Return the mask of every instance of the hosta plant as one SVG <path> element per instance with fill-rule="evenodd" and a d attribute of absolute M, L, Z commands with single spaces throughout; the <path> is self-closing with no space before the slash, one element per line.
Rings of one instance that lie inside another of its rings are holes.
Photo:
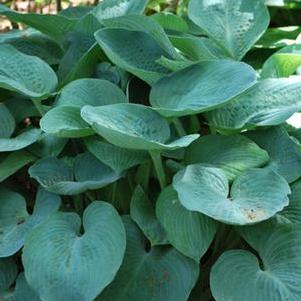
<path fill-rule="evenodd" d="M 22 30 L 16 29 L 0 35 L 0 301 L 11 301 L 294 301 L 301 299 L 301 131 L 287 122 L 301 110 L 301 78 L 298 69 L 301 64 L 300 27 L 269 27 L 279 23 L 271 17 L 277 10 L 266 5 L 282 5 L 277 1 L 245 0 L 201 0 L 179 1 L 178 15 L 167 12 L 169 6 L 160 1 L 132 0 L 104 0 L 94 7 L 75 7 L 64 10 L 56 15 L 22 14 L 0 5 L 0 15 L 14 23 L 22 23 Z M 298 1 L 283 1 L 284 11 L 298 7 Z"/>

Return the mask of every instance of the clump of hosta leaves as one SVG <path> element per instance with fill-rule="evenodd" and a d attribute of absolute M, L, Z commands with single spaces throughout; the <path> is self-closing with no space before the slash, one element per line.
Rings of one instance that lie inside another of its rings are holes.
<path fill-rule="evenodd" d="M 174 7 L 176 1 L 164 4 L 160 1 L 131 0 L 103 0 L 95 7 L 73 7 L 54 15 L 22 14 L 0 5 L 0 15 L 15 23 L 22 23 L 22 30 L 15 29 L 0 36 L 0 300 L 7 301 L 227 301 L 301 301 L 301 131 L 286 122 L 290 117 L 301 110 L 301 50 L 300 27 L 270 28 L 269 24 L 278 24 L 282 8 L 267 8 L 279 1 L 243 0 L 200 0 L 180 1 L 178 9 Z M 284 10 L 287 14 L 298 5 L 297 1 L 285 1 Z M 181 15 L 156 11 L 159 7 L 179 11 Z M 270 20 L 269 9 L 278 19 Z"/>

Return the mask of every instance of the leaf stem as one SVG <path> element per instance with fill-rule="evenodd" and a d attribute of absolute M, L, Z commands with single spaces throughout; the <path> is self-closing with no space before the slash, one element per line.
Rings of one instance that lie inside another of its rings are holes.
<path fill-rule="evenodd" d="M 173 121 L 173 123 L 178 133 L 181 137 L 184 136 L 186 136 L 186 132 L 179 118 L 174 118 Z"/>
<path fill-rule="evenodd" d="M 42 104 L 40 100 L 32 99 L 32 101 L 37 110 L 40 114 L 42 116 L 44 116 L 46 112 L 45 109 L 44 109 Z"/>
<path fill-rule="evenodd" d="M 165 188 L 166 184 L 166 177 L 162 163 L 161 152 L 157 150 L 152 150 L 150 151 L 149 152 L 151 157 L 155 168 L 158 180 L 160 184 L 161 189 Z"/>

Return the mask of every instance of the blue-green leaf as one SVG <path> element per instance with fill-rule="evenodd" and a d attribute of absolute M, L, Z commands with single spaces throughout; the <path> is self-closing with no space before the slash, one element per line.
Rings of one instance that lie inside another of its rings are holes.
<path fill-rule="evenodd" d="M 86 209 L 83 216 L 83 233 L 81 233 L 81 219 L 76 213 L 57 213 L 48 218 L 46 222 L 33 230 L 26 238 L 22 259 L 25 269 L 25 275 L 29 284 L 38 294 L 43 301 L 93 301 L 102 290 L 112 281 L 122 262 L 125 250 L 125 231 L 121 219 L 116 211 L 110 204 L 103 202 L 96 201 L 89 205 Z"/>

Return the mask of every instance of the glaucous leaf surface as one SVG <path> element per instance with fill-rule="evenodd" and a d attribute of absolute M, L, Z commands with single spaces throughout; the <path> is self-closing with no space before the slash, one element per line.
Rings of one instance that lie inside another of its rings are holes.
<path fill-rule="evenodd" d="M 57 78 L 55 73 L 48 64 L 37 57 L 27 55 L 20 52 L 11 45 L 2 44 L 0 47 L 0 87 L 12 91 L 20 93 L 31 98 L 40 98 L 50 94 L 56 88 L 57 82 Z"/>
<path fill-rule="evenodd" d="M 8 152 L 20 150 L 36 142 L 39 138 L 41 134 L 41 130 L 39 129 L 29 129 L 19 134 L 18 136 L 9 138 L 0 138 L 0 152 Z"/>
<path fill-rule="evenodd" d="M 37 193 L 35 205 L 32 215 L 27 212 L 25 199 L 19 194 L 15 192 L 2 188 L 0 192 L 0 257 L 7 257 L 13 255 L 23 247 L 25 236 L 34 228 L 42 222 L 52 213 L 58 210 L 60 206 L 60 197 L 48 192 L 43 189 L 39 189 Z"/>
<path fill-rule="evenodd" d="M 24 34 L 24 31 L 20 30 L 20 35 L 15 37 L 8 38 L 4 43 L 14 46 L 18 50 L 28 55 L 36 56 L 40 58 L 48 64 L 53 65 L 59 64 L 63 54 L 62 48 L 54 40 L 39 32 L 35 30 L 30 29 L 30 32 L 28 29 L 28 35 Z"/>
<path fill-rule="evenodd" d="M 206 61 L 195 64 L 177 72 L 164 77 L 153 85 L 150 96 L 151 105 L 161 114 L 168 117 L 189 115 L 211 110 L 220 106 L 226 103 L 234 97 L 240 94 L 256 83 L 256 75 L 253 69 L 246 64 L 228 60 L 213 60 L 211 61 Z"/>
<path fill-rule="evenodd" d="M 13 258 L 0 258 L 0 294 L 11 286 L 15 280 L 16 276 L 17 278 L 18 271 L 17 266 L 13 260 L 11 259 Z"/>
<path fill-rule="evenodd" d="M 128 102 L 126 96 L 119 87 L 105 80 L 95 79 L 78 79 L 64 87 L 56 103 L 57 107 L 47 112 L 45 116 L 41 120 L 41 128 L 46 132 L 61 137 L 75 138 L 88 136 L 94 133 L 86 122 L 80 117 L 80 109 L 85 105 L 98 106 L 119 103 L 124 103 Z"/>
<path fill-rule="evenodd" d="M 244 171 L 256 167 L 260 167 L 264 165 L 269 161 L 269 157 L 268 153 L 246 137 L 239 135 L 224 136 L 222 135 L 207 135 L 200 138 L 194 142 L 186 149 L 185 156 L 185 162 L 188 164 L 194 164 L 198 163 L 209 164 L 222 169 L 225 173 L 230 181 L 240 174 Z"/>
<path fill-rule="evenodd" d="M 42 300 L 49 301 L 93 301 L 100 292 L 112 281 L 122 262 L 125 250 L 126 240 L 125 231 L 121 219 L 116 211 L 110 204 L 103 202 L 95 201 L 86 208 L 83 217 L 83 232 L 81 232 L 81 219 L 77 214 L 60 212 L 52 215 L 47 221 L 32 231 L 26 238 L 22 259 L 25 269 L 25 275 L 29 284 L 39 295 Z"/>
<path fill-rule="evenodd" d="M 295 78 L 266 79 L 260 81 L 244 93 L 231 100 L 231 102 L 220 108 L 208 113 L 207 116 L 211 125 L 223 129 L 239 129 L 257 126 L 267 126 L 278 125 L 286 121 L 294 113 L 301 109 L 301 104 L 300 100 L 301 92 L 301 84 L 300 79 L 297 77 Z"/>
<path fill-rule="evenodd" d="M 169 72 L 166 68 L 161 66 L 157 61 L 159 59 L 163 56 L 169 58 L 171 57 L 169 55 L 152 36 L 144 31 L 132 30 L 128 30 L 120 28 L 105 28 L 95 32 L 95 37 L 102 49 L 111 61 L 120 67 L 142 79 L 151 85 L 165 74 Z"/>
<path fill-rule="evenodd" d="M 117 86 L 106 80 L 97 79 L 89 78 L 84 79 L 80 79 L 73 81 L 64 87 L 61 92 L 56 102 L 56 106 L 69 106 L 76 107 L 80 108 L 85 105 L 98 106 L 111 104 L 116 103 L 121 103 L 128 102 L 126 97 L 122 90 Z"/>
<path fill-rule="evenodd" d="M 300 250 L 301 242 L 301 226 L 292 224 L 290 225 L 279 225 L 270 229 L 260 226 L 255 226 L 253 230 L 249 227 L 248 231 L 260 231 L 266 234 L 259 238 L 257 238 L 256 243 L 251 245 L 258 253 L 258 257 L 254 254 L 245 250 L 234 250 L 228 251 L 222 254 L 213 267 L 210 276 L 210 285 L 213 296 L 217 301 L 224 301 L 228 300 L 239 301 L 256 300 L 256 301 L 279 300 L 285 300 L 296 301 L 300 299 L 301 293 L 299 284 L 301 280 Z"/>
<path fill-rule="evenodd" d="M 117 146 L 131 149 L 150 150 L 171 150 L 187 146 L 200 136 L 196 134 L 184 136 L 174 141 L 169 142 L 170 136 L 170 129 L 167 121 L 156 112 L 149 107 L 136 104 L 114 104 L 100 107 L 84 106 L 81 111 L 81 115 L 84 120 L 91 125 L 92 129 L 111 143 Z"/>
<path fill-rule="evenodd" d="M 152 37 L 158 44 L 171 58 L 178 59 L 183 59 L 181 55 L 180 56 L 173 46 L 163 28 L 155 21 L 153 19 L 143 15 L 128 15 L 120 17 L 106 20 L 103 21 L 104 26 L 110 28 L 123 29 L 131 31 L 140 31 L 144 32 Z"/>
<path fill-rule="evenodd" d="M 217 223 L 205 215 L 198 212 L 189 211 L 179 202 L 177 194 L 171 186 L 162 191 L 157 201 L 156 208 L 156 212 L 159 220 L 165 229 L 168 240 L 176 249 L 188 257 L 192 258 L 198 262 L 208 249 L 215 235 L 217 228 Z"/>
<path fill-rule="evenodd" d="M 86 152 L 76 156 L 73 161 L 72 166 L 70 166 L 62 160 L 53 157 L 43 158 L 30 167 L 29 172 L 30 176 L 38 181 L 40 185 L 49 191 L 57 194 L 68 195 L 74 195 L 90 190 L 98 189 L 103 187 L 118 180 L 121 176 L 109 167 L 101 162 L 90 153 Z"/>
<path fill-rule="evenodd" d="M 101 21 L 107 19 L 114 18 L 125 15 L 137 15 L 143 13 L 148 1 L 146 0 L 103 0 L 105 1 L 101 1 L 94 9 L 93 12 L 96 17 Z"/>
<path fill-rule="evenodd" d="M 89 136 L 94 134 L 93 130 L 90 128 L 89 124 L 82 119 L 80 115 L 80 108 L 73 106 L 60 106 L 52 109 L 45 114 L 40 121 L 40 126 L 43 131 L 48 134 L 54 135 L 58 137 L 65 138 L 76 138 Z"/>
<path fill-rule="evenodd" d="M 274 127 L 264 130 L 250 131 L 245 135 L 257 143 L 260 147 L 264 149 L 268 152 L 270 159 L 268 164 L 268 168 L 270 168 L 282 176 L 290 183 L 294 182 L 296 180 L 301 177 L 301 150 L 300 146 L 295 139 L 291 138 L 287 132 L 284 127 Z"/>
<path fill-rule="evenodd" d="M 270 22 L 269 14 L 267 9 L 261 0 L 190 0 L 188 8 L 188 15 L 191 20 L 203 30 L 211 38 L 227 51 L 230 56 L 235 59 L 240 60 L 266 30 Z"/>
<path fill-rule="evenodd" d="M 36 157 L 30 153 L 24 150 L 20 150 L 22 151 L 17 151 L 10 153 L 1 161 L 0 162 L 0 182 L 2 182 L 19 170 L 28 164 L 36 160 Z"/>
<path fill-rule="evenodd" d="M 155 209 L 148 197 L 143 190 L 141 186 L 137 186 L 134 192 L 131 200 L 130 209 L 130 213 L 132 220 L 136 222 L 136 223 L 150 242 L 151 246 L 168 244 L 168 240 L 167 240 L 165 232 L 156 216 Z"/>
<path fill-rule="evenodd" d="M 89 152 L 95 156 L 99 160 L 105 164 L 109 166 L 118 173 L 122 173 L 124 171 L 132 167 L 143 163 L 148 160 L 148 155 L 146 152 L 127 149 L 122 148 L 108 143 L 100 140 L 95 137 L 89 137 L 84 140 L 86 146 Z"/>
<path fill-rule="evenodd" d="M 174 249 L 170 247 L 157 246 L 152 248 L 148 251 L 145 250 L 146 239 L 136 225 L 127 216 L 124 221 L 127 237 L 127 244 L 126 251 L 123 263 L 113 282 L 109 285 L 97 299 L 97 301 L 124 301 L 125 298 L 132 301 L 148 300 L 165 301 L 186 301 L 198 277 L 199 269 L 198 265 L 192 260 L 182 255 Z"/>
<path fill-rule="evenodd" d="M 188 210 L 200 212 L 224 223 L 238 225 L 243 225 L 256 223 L 268 219 L 284 208 L 289 203 L 288 196 L 291 192 L 288 183 L 280 175 L 269 169 L 251 169 L 236 177 L 230 189 L 226 175 L 221 169 L 203 166 L 201 163 L 188 166 L 176 174 L 173 179 L 173 187 L 177 191 L 180 203 Z"/>

